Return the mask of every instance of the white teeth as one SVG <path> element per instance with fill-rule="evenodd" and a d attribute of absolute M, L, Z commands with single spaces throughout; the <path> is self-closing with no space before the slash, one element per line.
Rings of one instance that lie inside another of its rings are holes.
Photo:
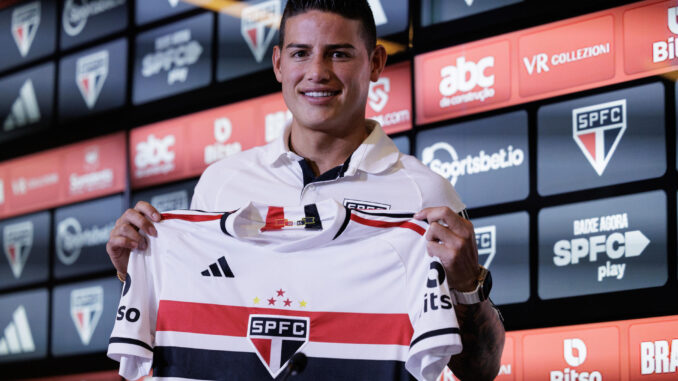
<path fill-rule="evenodd" d="M 306 96 L 317 97 L 324 97 L 331 96 L 335 93 L 332 92 L 324 91 L 316 91 L 312 92 L 306 92 L 305 94 Z"/>

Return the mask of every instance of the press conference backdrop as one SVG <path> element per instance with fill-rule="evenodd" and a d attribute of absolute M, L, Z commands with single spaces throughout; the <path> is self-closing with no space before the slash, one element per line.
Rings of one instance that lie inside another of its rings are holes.
<path fill-rule="evenodd" d="M 370 85 L 365 115 L 379 121 L 403 153 L 410 153 L 454 185 L 467 206 L 474 224 L 480 262 L 493 271 L 493 301 L 500 306 L 508 333 L 498 380 L 571 379 L 586 374 L 588 379 L 663 380 L 678 378 L 677 229 L 678 158 L 676 126 L 678 55 L 678 9 L 674 1 L 571 1 L 566 8 L 537 0 L 370 0 L 380 40 L 389 50 L 389 64 L 380 79 Z M 271 71 L 270 57 L 285 0 L 252 0 L 224 6 L 221 2 L 166 0 L 26 0 L 0 2 L 0 277 L 0 374 L 8 378 L 37 378 L 82 373 L 98 379 L 116 379 L 116 364 L 104 356 L 121 287 L 103 247 L 121 211 L 143 199 L 161 210 L 188 208 L 198 176 L 212 162 L 278 138 L 290 116 Z M 455 378 L 447 371 L 440 380 Z"/>

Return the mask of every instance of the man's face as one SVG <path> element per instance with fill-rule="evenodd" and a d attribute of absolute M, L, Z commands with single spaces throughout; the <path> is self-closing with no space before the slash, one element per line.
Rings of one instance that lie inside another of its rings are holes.
<path fill-rule="evenodd" d="M 333 13 L 317 11 L 310 11 L 287 19 L 284 44 L 282 48 L 274 47 L 273 64 L 277 80 L 282 83 L 283 98 L 294 117 L 294 123 L 299 127 L 322 131 L 332 131 L 340 133 L 349 129 L 364 127 L 365 107 L 370 80 L 376 81 L 384 66 L 386 59 L 385 50 L 380 46 L 370 55 L 362 38 L 360 21 L 348 19 Z"/>

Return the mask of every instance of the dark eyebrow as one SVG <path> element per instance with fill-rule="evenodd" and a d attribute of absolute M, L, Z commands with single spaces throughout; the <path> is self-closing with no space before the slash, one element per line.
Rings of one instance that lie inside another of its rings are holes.
<path fill-rule="evenodd" d="M 326 49 L 330 50 L 341 49 L 351 49 L 355 50 L 355 47 L 351 44 L 347 43 L 343 43 L 345 44 L 331 44 L 326 46 Z M 286 49 L 308 49 L 312 46 L 305 44 L 289 43 L 285 48 Z"/>

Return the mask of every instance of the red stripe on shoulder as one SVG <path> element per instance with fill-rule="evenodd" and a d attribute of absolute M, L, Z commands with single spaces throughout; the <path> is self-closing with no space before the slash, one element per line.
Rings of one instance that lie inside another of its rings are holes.
<path fill-rule="evenodd" d="M 217 220 L 222 218 L 223 214 L 215 215 L 203 215 L 183 214 L 165 213 L 161 214 L 163 220 L 176 219 L 184 220 L 194 222 L 199 222 Z"/>
<path fill-rule="evenodd" d="M 409 221 L 393 222 L 366 219 L 355 214 L 351 214 L 351 220 L 358 223 L 369 226 L 383 228 L 398 227 L 410 229 L 423 236 L 426 231 L 423 227 Z"/>

